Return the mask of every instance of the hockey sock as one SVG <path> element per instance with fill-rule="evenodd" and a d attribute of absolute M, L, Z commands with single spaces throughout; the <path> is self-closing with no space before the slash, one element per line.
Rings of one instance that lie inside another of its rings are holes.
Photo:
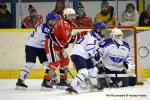
<path fill-rule="evenodd" d="M 30 71 L 34 65 L 34 63 L 26 63 L 25 67 L 23 68 L 20 74 L 19 80 L 20 79 L 23 81 L 26 79 Z"/>
<path fill-rule="evenodd" d="M 67 66 L 65 67 L 60 67 L 59 71 L 60 69 L 60 80 L 67 80 L 68 71 L 68 67 Z"/>
<path fill-rule="evenodd" d="M 44 77 L 44 80 L 49 80 L 47 81 L 53 80 L 57 80 L 58 79 L 56 74 L 55 70 L 51 69 L 46 69 Z"/>
<path fill-rule="evenodd" d="M 83 81 L 88 77 L 88 70 L 85 68 L 79 70 L 77 75 L 74 79 L 71 84 L 72 87 L 76 89 L 81 83 Z"/>

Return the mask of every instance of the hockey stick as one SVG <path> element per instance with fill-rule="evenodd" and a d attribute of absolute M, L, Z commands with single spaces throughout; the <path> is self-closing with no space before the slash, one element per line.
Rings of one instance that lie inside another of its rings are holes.
<path fill-rule="evenodd" d="M 74 77 L 72 73 L 71 73 L 69 69 L 68 68 L 68 72 L 72 78 L 73 80 L 74 78 Z"/>

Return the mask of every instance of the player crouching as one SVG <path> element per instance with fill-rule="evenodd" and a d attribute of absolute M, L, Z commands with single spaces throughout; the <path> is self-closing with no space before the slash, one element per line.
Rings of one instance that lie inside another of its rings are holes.
<path fill-rule="evenodd" d="M 71 51 L 71 59 L 74 64 L 76 68 L 78 73 L 72 82 L 70 87 L 66 89 L 67 92 L 72 93 L 78 93 L 77 89 L 80 85 L 85 79 L 89 78 L 91 85 L 91 90 L 96 90 L 94 89 L 98 90 L 96 91 L 103 90 L 103 88 L 102 86 L 98 84 L 97 77 L 97 69 L 98 68 L 94 67 L 94 62 L 95 60 L 99 60 L 100 57 L 97 55 L 99 47 L 99 44 L 103 37 L 105 36 L 106 26 L 104 23 L 100 22 L 99 22 L 97 23 L 96 23 L 92 31 L 90 32 L 78 41 L 74 46 Z"/>
<path fill-rule="evenodd" d="M 105 40 L 100 43 L 100 49 L 99 47 L 100 53 L 102 58 L 101 65 L 98 65 L 99 72 L 100 80 L 101 81 L 103 80 L 106 88 L 107 87 L 122 87 L 130 85 L 135 85 L 136 81 L 135 76 L 134 77 L 129 76 L 129 74 L 127 74 L 128 71 L 134 69 L 135 65 L 132 64 L 130 51 L 130 47 L 128 43 L 122 39 L 123 37 L 123 33 L 120 29 L 116 28 L 113 28 L 111 32 L 112 38 L 105 39 Z"/>

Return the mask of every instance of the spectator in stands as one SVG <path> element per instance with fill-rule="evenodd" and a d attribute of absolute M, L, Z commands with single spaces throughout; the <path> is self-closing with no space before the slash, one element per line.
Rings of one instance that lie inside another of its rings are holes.
<path fill-rule="evenodd" d="M 85 12 L 84 7 L 80 1 L 79 3 L 78 10 L 76 19 L 73 20 L 73 23 L 74 27 L 92 27 L 92 19 L 89 17 L 87 17 Z"/>
<path fill-rule="evenodd" d="M 0 3 L 0 28 L 14 28 L 13 21 L 14 20 L 13 17 L 9 11 L 8 12 L 7 5 L 4 3 Z"/>
<path fill-rule="evenodd" d="M 43 23 L 43 17 L 40 15 L 38 15 L 36 9 L 31 5 L 30 4 L 28 9 L 29 13 L 29 16 L 28 16 L 23 19 L 21 27 L 24 28 L 34 28 L 38 25 L 42 23 Z"/>
<path fill-rule="evenodd" d="M 150 3 L 147 7 L 146 11 L 143 11 L 140 16 L 139 21 L 139 26 L 150 26 Z"/>
<path fill-rule="evenodd" d="M 139 13 L 138 12 L 135 8 L 135 6 L 131 3 L 130 3 L 126 5 L 126 8 L 123 12 L 121 16 L 121 26 L 138 26 L 139 17 Z"/>
<path fill-rule="evenodd" d="M 101 21 L 109 26 L 115 25 L 115 16 L 113 15 L 114 9 L 111 5 L 110 7 L 108 2 L 107 1 L 107 0 L 103 0 L 101 4 L 101 11 L 96 15 L 94 19 L 94 23 L 99 22 L 97 21 Z"/>
<path fill-rule="evenodd" d="M 56 12 L 54 13 L 59 14 L 57 15 L 61 18 L 63 18 L 63 11 L 65 7 L 65 0 L 57 0 L 56 3 L 54 10 L 51 12 Z"/>

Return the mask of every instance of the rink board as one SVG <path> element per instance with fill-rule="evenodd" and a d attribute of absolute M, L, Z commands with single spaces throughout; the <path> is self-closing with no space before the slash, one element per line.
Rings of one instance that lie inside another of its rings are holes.
<path fill-rule="evenodd" d="M 28 37 L 33 30 L 34 29 L 1 29 L 0 32 L 0 64 L 0 77 L 1 79 L 8 78 L 18 78 L 20 72 L 23 67 L 24 67 L 25 61 L 24 51 L 25 47 L 25 43 Z M 41 65 L 37 59 L 37 62 L 35 66 L 31 72 L 28 78 L 43 78 L 44 73 L 44 69 Z M 146 77 L 150 77 L 150 68 L 146 68 L 145 70 L 144 68 L 144 76 Z M 76 70 L 75 71 L 71 62 L 69 65 L 69 67 L 70 69 L 74 76 L 75 76 Z M 76 33 L 76 31 L 90 30 L 88 29 L 74 29 L 73 32 Z M 67 51 L 68 53 L 68 55 L 71 48 L 71 46 Z M 67 76 L 70 78 L 70 75 Z"/>

